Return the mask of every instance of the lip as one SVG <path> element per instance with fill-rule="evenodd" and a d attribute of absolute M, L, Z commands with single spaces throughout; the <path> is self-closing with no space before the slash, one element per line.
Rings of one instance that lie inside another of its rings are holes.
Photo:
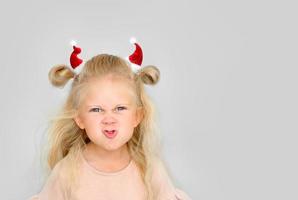
<path fill-rule="evenodd" d="M 114 129 L 110 130 L 106 129 L 107 130 L 103 130 L 102 132 L 107 138 L 111 139 L 115 137 L 116 137 L 116 136 L 118 133 L 118 131 Z M 108 133 L 112 131 L 113 131 L 112 133 Z"/>

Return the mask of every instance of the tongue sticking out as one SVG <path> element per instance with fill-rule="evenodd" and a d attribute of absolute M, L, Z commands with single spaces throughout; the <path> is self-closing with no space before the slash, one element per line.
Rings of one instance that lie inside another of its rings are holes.
<path fill-rule="evenodd" d="M 105 129 L 104 134 L 105 136 L 110 139 L 114 138 L 117 134 L 117 131 L 115 130 L 110 131 L 106 130 Z"/>

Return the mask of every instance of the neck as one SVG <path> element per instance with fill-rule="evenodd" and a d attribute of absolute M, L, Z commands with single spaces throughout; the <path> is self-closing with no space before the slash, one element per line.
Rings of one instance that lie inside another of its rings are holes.
<path fill-rule="evenodd" d="M 98 146 L 91 142 L 87 145 L 85 152 L 85 156 L 88 161 L 93 163 L 97 163 L 99 165 L 104 168 L 118 168 L 124 165 L 125 166 L 130 160 L 130 156 L 128 150 L 127 144 L 124 145 L 118 149 L 113 151 L 108 151 Z"/>

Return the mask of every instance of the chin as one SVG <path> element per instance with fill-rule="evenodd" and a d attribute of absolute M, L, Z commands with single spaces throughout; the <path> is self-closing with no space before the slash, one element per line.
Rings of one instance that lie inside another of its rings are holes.
<path fill-rule="evenodd" d="M 118 150 L 123 147 L 126 143 L 123 144 L 111 143 L 109 144 L 104 145 L 104 148 L 108 151 L 113 151 Z"/>

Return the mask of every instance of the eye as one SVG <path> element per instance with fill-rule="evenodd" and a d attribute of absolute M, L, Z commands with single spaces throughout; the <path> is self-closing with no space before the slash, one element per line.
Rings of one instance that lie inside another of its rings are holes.
<path fill-rule="evenodd" d="M 126 110 L 126 107 L 120 106 L 116 108 L 119 112 L 119 108 L 121 110 Z"/>
<path fill-rule="evenodd" d="M 101 110 L 100 108 L 93 108 L 89 111 L 93 112 L 97 112 Z"/>

